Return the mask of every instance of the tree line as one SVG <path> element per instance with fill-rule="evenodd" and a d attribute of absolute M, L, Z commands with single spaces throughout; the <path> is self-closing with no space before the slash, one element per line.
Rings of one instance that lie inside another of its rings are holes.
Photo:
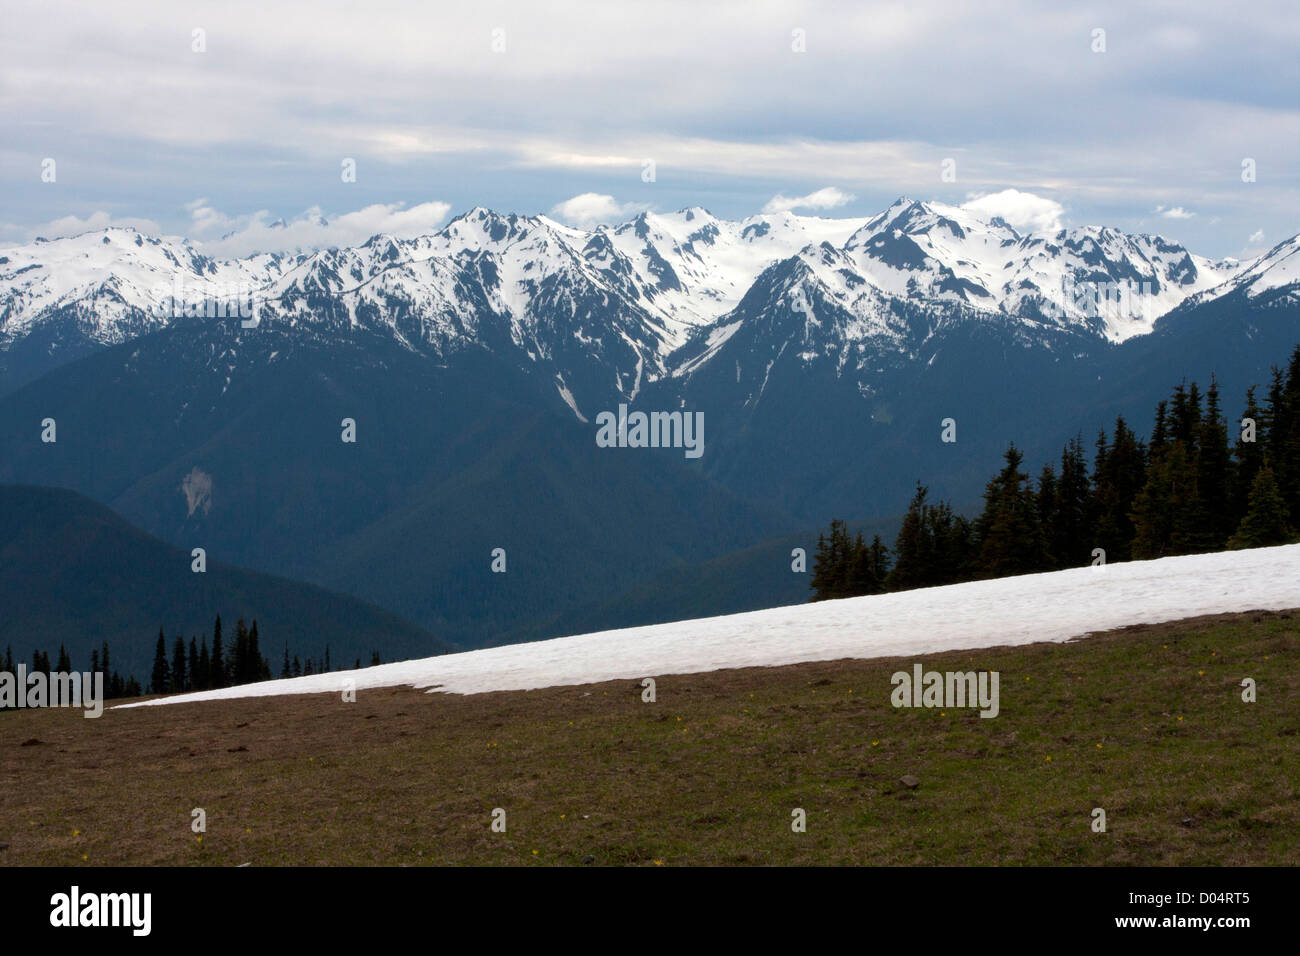
<path fill-rule="evenodd" d="M 111 667 L 109 645 L 105 640 L 99 649 L 92 650 L 89 670 L 91 674 L 104 673 L 104 699 L 142 696 L 141 683 L 132 675 L 124 676 Z M 29 673 L 72 673 L 73 668 L 69 653 L 64 646 L 60 645 L 57 657 L 53 665 L 49 653 L 38 649 L 33 652 L 32 662 Z M 2 664 L 4 671 L 16 675 L 17 667 L 11 646 L 7 646 Z"/>
<path fill-rule="evenodd" d="M 178 693 L 223 688 L 270 679 L 275 676 L 287 678 L 334 671 L 329 645 L 320 658 L 291 655 L 286 642 L 278 675 L 274 675 L 270 662 L 261 652 L 261 640 L 256 619 L 247 627 L 242 618 L 237 621 L 233 643 L 227 645 L 223 639 L 222 622 L 219 614 L 215 619 L 211 645 L 206 637 L 191 636 L 188 643 L 179 635 L 168 645 L 163 628 L 159 629 L 149 681 L 143 686 L 133 674 L 124 676 L 111 667 L 108 641 L 91 651 L 89 673 L 104 673 L 104 699 L 140 697 L 144 694 Z M 53 664 L 48 651 L 34 650 L 29 673 L 71 673 L 74 669 L 67 648 L 61 644 Z M 2 661 L 4 671 L 17 674 L 15 659 L 10 645 Z M 383 663 L 376 649 L 370 656 L 370 667 Z M 356 658 L 353 669 L 362 668 L 361 658 Z"/>
<path fill-rule="evenodd" d="M 222 688 L 269 680 L 274 676 L 269 659 L 263 656 L 257 621 L 253 620 L 251 627 L 246 626 L 242 618 L 237 621 L 234 640 L 228 649 L 223 642 L 221 616 L 215 619 L 211 649 L 205 636 L 200 642 L 192 636 L 187 646 L 183 638 L 175 637 L 170 652 L 163 630 L 159 630 L 148 693 L 178 693 Z M 278 675 L 282 679 L 334 671 L 330 648 L 327 644 L 322 657 L 301 659 L 296 653 L 291 658 L 287 642 L 283 652 L 283 662 Z M 381 664 L 379 652 L 372 651 L 370 666 Z M 358 670 L 362 666 L 359 657 L 353 667 Z"/>
<path fill-rule="evenodd" d="M 973 521 L 955 512 L 948 502 L 930 500 L 927 487 L 919 482 L 892 548 L 885 546 L 877 534 L 869 544 L 837 518 L 819 538 L 810 585 L 813 601 L 932 586 L 1110 562 L 1282 544 L 1297 541 L 1300 522 L 1300 345 L 1295 348 L 1285 370 L 1275 366 L 1264 400 L 1257 399 L 1257 385 L 1247 389 L 1240 427 L 1228 428 L 1214 379 L 1203 394 L 1196 383 L 1181 383 L 1156 407 L 1150 439 L 1143 443 L 1120 415 L 1111 434 L 1099 431 L 1090 467 L 1080 435 L 1063 448 L 1058 468 L 1046 463 L 1035 481 L 1023 468 L 1023 454 L 1012 444 L 1005 454 L 1002 469 L 985 485 L 983 510 Z"/>

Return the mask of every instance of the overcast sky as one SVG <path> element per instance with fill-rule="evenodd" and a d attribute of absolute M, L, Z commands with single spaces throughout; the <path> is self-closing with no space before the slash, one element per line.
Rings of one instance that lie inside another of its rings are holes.
<path fill-rule="evenodd" d="M 350 244 L 378 231 L 416 235 L 475 205 L 556 216 L 579 226 L 698 204 L 731 219 L 777 208 L 834 216 L 869 216 L 900 196 L 979 205 L 1027 230 L 1097 223 L 1169 236 L 1204 254 L 1245 256 L 1300 232 L 1300 18 L 1294 0 L 1255 0 L 1249 4 L 992 2 L 885 3 L 658 0 L 651 2 L 370 2 L 365 4 L 162 0 L 97 4 L 5 0 L 0 39 L 0 243 L 118 223 L 199 240 L 217 254 L 237 254 L 278 245 Z M 343 160 L 355 160 L 356 182 L 342 182 Z M 1254 160 L 1256 182 L 1241 181 L 1246 159 Z M 46 159 L 54 159 L 55 182 L 41 181 Z M 654 182 L 644 182 L 645 160 L 654 160 Z M 955 181 L 943 180 L 944 161 L 952 159 Z"/>

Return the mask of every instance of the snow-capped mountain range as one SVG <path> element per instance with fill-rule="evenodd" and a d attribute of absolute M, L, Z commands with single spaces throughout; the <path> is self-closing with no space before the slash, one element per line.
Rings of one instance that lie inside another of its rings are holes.
<path fill-rule="evenodd" d="M 1204 302 L 1240 289 L 1247 295 L 1299 294 L 1295 237 L 1250 263 L 1204 258 L 1167 239 L 1089 226 L 1046 235 L 1022 235 L 1000 218 L 985 219 L 959 207 L 901 199 L 871 219 L 827 219 L 778 212 L 730 222 L 697 207 L 667 214 L 643 213 L 627 223 L 582 231 L 548 219 L 472 209 L 435 234 L 409 239 L 375 236 L 361 246 L 294 255 L 265 254 L 218 261 L 183 239 L 155 238 L 116 228 L 0 250 L 0 354 L 38 333 L 45 353 L 118 344 L 167 325 L 188 306 L 238 299 L 257 303 L 259 322 L 375 329 L 437 356 L 474 346 L 511 350 L 520 362 L 538 362 L 579 418 L 568 378 L 583 377 L 577 366 L 594 361 L 618 394 L 634 400 L 644 384 L 697 371 L 754 314 L 738 307 L 750 297 L 761 296 L 766 308 L 802 319 L 806 358 L 818 355 L 817 331 L 907 351 L 909 338 L 895 327 L 900 311 L 1012 321 L 1034 335 L 1063 330 L 1115 343 L 1148 333 L 1157 319 L 1189 299 Z"/>
<path fill-rule="evenodd" d="M 1247 263 L 1207 260 L 1166 239 L 1090 227 L 1034 236 L 958 207 L 901 200 L 869 220 L 837 220 L 778 213 L 731 223 L 696 207 L 583 232 L 548 219 L 473 209 L 428 236 L 376 236 L 356 247 L 218 261 L 195 244 L 115 229 L 0 250 L 0 482 L 70 488 L 112 507 L 140 528 L 188 551 L 197 541 L 224 561 L 347 591 L 467 647 L 628 623 L 615 596 L 627 593 L 644 621 L 663 620 L 652 577 L 717 560 L 729 586 L 699 598 L 699 614 L 759 606 L 788 583 L 791 542 L 738 559 L 757 576 L 736 587 L 727 555 L 842 515 L 876 518 L 900 513 L 920 480 L 960 506 L 975 501 L 1012 440 L 1036 469 L 1080 433 L 1087 439 L 1122 416 L 1139 429 L 1180 379 L 1216 380 L 1229 416 L 1300 340 L 1299 238 Z M 624 403 L 645 411 L 681 409 L 704 415 L 703 457 L 687 460 L 678 448 L 611 451 L 597 443 L 597 416 Z M 511 556 L 510 600 L 479 558 L 501 544 Z M 193 507 L 193 481 L 211 482 L 210 509 Z M 339 441 L 344 418 L 358 422 L 360 443 Z M 957 421 L 959 441 L 941 441 L 940 422 Z M 47 418 L 58 422 L 58 444 L 41 441 Z"/>

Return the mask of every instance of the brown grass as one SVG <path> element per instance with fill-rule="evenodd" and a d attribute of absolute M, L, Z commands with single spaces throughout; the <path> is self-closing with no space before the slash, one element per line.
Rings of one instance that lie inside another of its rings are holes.
<path fill-rule="evenodd" d="M 1300 619 L 1289 612 L 1257 612 L 1117 631 L 1076 642 L 939 654 L 922 659 L 927 669 L 1000 671 L 1001 715 L 891 707 L 889 676 L 912 660 L 847 661 L 657 677 L 658 702 L 643 703 L 637 681 L 466 696 L 434 694 L 403 688 L 359 692 L 356 704 L 323 694 L 109 711 L 90 721 L 75 710 L 0 713 L 0 844 L 0 865 L 635 864 L 1300 864 Z M 1247 675 L 1259 682 L 1259 702 L 1242 703 L 1239 683 Z M 495 807 L 506 809 L 507 832 L 494 834 L 488 825 Z M 1107 833 L 1089 829 L 1094 806 L 1107 810 Z M 791 810 L 807 811 L 807 833 L 791 832 Z M 207 833 L 191 832 L 192 809 L 206 810 Z M 921 779 L 915 790 L 898 783 L 904 773 Z"/>

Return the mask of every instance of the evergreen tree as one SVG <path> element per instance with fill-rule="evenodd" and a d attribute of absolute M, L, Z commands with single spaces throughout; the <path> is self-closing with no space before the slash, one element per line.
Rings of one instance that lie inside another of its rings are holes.
<path fill-rule="evenodd" d="M 885 590 L 888 567 L 887 550 L 881 543 L 878 534 L 873 538 L 872 546 L 867 546 L 859 532 L 849 549 L 849 564 L 847 576 L 846 596 L 858 596 L 879 593 Z"/>
<path fill-rule="evenodd" d="M 1236 431 L 1236 441 L 1233 455 L 1235 464 L 1232 477 L 1230 513 L 1235 524 L 1239 524 L 1248 511 L 1250 492 L 1257 474 L 1263 466 L 1265 447 L 1267 443 L 1266 422 L 1255 398 L 1256 386 L 1247 388 L 1245 405 L 1242 416 L 1242 423 L 1248 419 L 1255 422 L 1254 441 L 1244 441 L 1244 428 L 1239 421 Z"/>
<path fill-rule="evenodd" d="M 302 676 L 302 669 L 299 658 L 295 654 L 293 661 L 292 676 L 295 677 Z"/>
<path fill-rule="evenodd" d="M 56 670 L 61 673 L 67 674 L 72 672 L 72 667 L 69 654 L 64 646 L 60 643 Z"/>
<path fill-rule="evenodd" d="M 1280 396 L 1274 408 L 1270 431 L 1270 464 L 1274 470 L 1277 486 L 1290 515 L 1300 515 L 1300 346 L 1297 346 L 1292 355 L 1286 374 L 1281 380 Z"/>
<path fill-rule="evenodd" d="M 930 507 L 926 523 L 930 534 L 931 544 L 929 551 L 930 558 L 929 585 L 934 586 L 956 583 L 968 578 L 973 557 L 973 535 L 970 523 L 964 516 L 957 515 L 948 503 L 942 501 Z"/>
<path fill-rule="evenodd" d="M 1153 458 L 1162 450 L 1169 439 L 1167 418 L 1168 408 L 1168 403 L 1163 400 L 1158 402 L 1156 412 L 1154 425 L 1149 444 L 1149 453 Z"/>
<path fill-rule="evenodd" d="M 1189 389 L 1183 382 L 1176 386 L 1170 403 L 1169 424 L 1169 440 L 1182 442 L 1185 447 L 1193 447 L 1201 417 L 1199 389 L 1194 381 Z"/>
<path fill-rule="evenodd" d="M 283 664 L 280 676 L 282 678 L 287 678 L 291 676 L 289 652 L 287 642 L 286 642 L 284 650 Z"/>
<path fill-rule="evenodd" d="M 150 687 L 150 692 L 159 694 L 168 692 L 170 684 L 170 677 L 165 637 L 161 628 L 160 629 L 157 642 Z"/>
<path fill-rule="evenodd" d="M 1049 548 L 1057 567 L 1073 567 L 1089 563 L 1095 543 L 1092 525 L 1093 495 L 1081 436 L 1076 436 L 1061 451 L 1061 473 L 1057 487 L 1057 507 L 1049 532 Z"/>
<path fill-rule="evenodd" d="M 1059 483 L 1052 465 L 1046 464 L 1039 475 L 1035 505 L 1046 543 L 1049 560 L 1052 566 L 1061 566 L 1057 544 L 1060 522 Z"/>
<path fill-rule="evenodd" d="M 249 632 L 242 618 L 238 618 L 237 623 L 233 657 L 229 666 L 229 681 L 232 687 L 251 682 L 252 661 L 249 644 Z"/>
<path fill-rule="evenodd" d="M 813 601 L 852 596 L 870 592 L 860 588 L 870 588 L 871 584 L 863 563 L 866 550 L 859 537 L 857 541 L 850 540 L 845 521 L 833 518 L 828 534 L 819 535 L 810 585 L 814 592 Z"/>
<path fill-rule="evenodd" d="M 1188 386 L 1186 407 L 1182 417 L 1179 421 L 1179 433 L 1174 437 L 1188 444 L 1194 444 L 1197 439 L 1198 430 L 1203 419 L 1202 404 L 1202 397 L 1197 383 L 1194 381 Z"/>
<path fill-rule="evenodd" d="M 1132 546 L 1132 556 L 1137 559 L 1148 559 L 1203 550 L 1206 519 L 1196 486 L 1196 470 L 1183 441 L 1172 441 L 1149 467 L 1147 482 L 1135 501 L 1133 515 L 1135 534 Z"/>
<path fill-rule="evenodd" d="M 1205 525 L 1194 538 L 1193 550 L 1218 550 L 1224 547 L 1236 524 L 1233 520 L 1231 504 L 1232 464 L 1228 446 L 1227 427 L 1221 412 L 1217 382 L 1213 377 L 1206 395 L 1205 411 L 1198 427 L 1197 440 L 1196 477 L 1197 489 Z"/>
<path fill-rule="evenodd" d="M 1149 558 L 1207 551 L 1223 544 L 1216 536 L 1219 519 L 1211 516 L 1201 492 L 1203 438 L 1207 433 L 1226 444 L 1226 436 L 1220 432 L 1221 421 L 1206 423 L 1201 411 L 1201 398 L 1197 384 L 1177 386 L 1170 404 L 1169 437 L 1150 458 L 1142 490 L 1134 500 L 1131 514 L 1134 530 L 1132 557 Z M 1212 481 L 1217 482 L 1221 506 L 1226 507 L 1226 474 L 1221 467 L 1211 466 Z M 1205 451 L 1213 459 L 1213 451 Z"/>
<path fill-rule="evenodd" d="M 1024 455 L 1012 444 L 1005 454 L 1003 469 L 987 485 L 984 497 L 985 509 L 974 525 L 980 577 L 999 577 L 1043 570 L 1048 566 L 1047 548 L 1036 511 L 1035 498 L 1028 475 L 1019 469 Z"/>
<path fill-rule="evenodd" d="M 1089 511 L 1090 531 L 1085 529 L 1084 552 L 1089 558 L 1094 547 L 1104 548 L 1107 562 L 1130 560 L 1135 530 L 1131 514 L 1137 497 L 1147 482 L 1147 451 L 1122 417 L 1116 420 L 1113 442 L 1107 444 L 1104 432 L 1100 435 L 1092 482 L 1091 507 Z M 1164 401 L 1158 409 L 1156 432 L 1163 431 Z M 1163 451 L 1168 442 L 1163 438 L 1159 443 L 1153 441 L 1152 447 Z"/>
<path fill-rule="evenodd" d="M 1249 510 L 1235 533 L 1228 541 L 1228 548 L 1235 549 L 1260 547 L 1284 544 L 1295 540 L 1296 535 L 1289 524 L 1287 510 L 1271 468 L 1265 467 L 1260 470 L 1254 481 L 1249 499 Z"/>
<path fill-rule="evenodd" d="M 205 635 L 201 640 L 199 652 L 198 667 L 193 679 L 196 689 L 203 690 L 212 688 L 212 680 L 211 659 Z"/>
<path fill-rule="evenodd" d="M 818 540 L 813 559 L 813 569 L 810 579 L 809 586 L 813 593 L 810 601 L 814 602 L 831 598 L 833 589 L 832 581 L 833 577 L 833 560 L 831 555 L 830 544 L 824 533 L 819 533 Z M 832 519 L 832 529 L 836 520 Z"/>
<path fill-rule="evenodd" d="M 865 544 L 860 532 L 847 547 L 846 566 L 844 578 L 844 596 L 856 596 L 872 593 L 873 583 L 870 577 Z"/>
<path fill-rule="evenodd" d="M 196 636 L 192 635 L 189 646 L 187 669 L 187 684 L 193 690 L 201 690 L 202 688 L 198 683 L 199 660 L 197 640 Z"/>
<path fill-rule="evenodd" d="M 1277 459 L 1283 443 L 1280 436 L 1285 430 L 1286 425 L 1283 395 L 1286 383 L 1281 369 L 1275 365 L 1271 368 L 1271 379 L 1266 394 L 1264 407 L 1261 411 L 1261 419 L 1264 427 L 1260 430 L 1268 435 L 1264 446 L 1264 456 L 1271 466 Z"/>
<path fill-rule="evenodd" d="M 851 577 L 853 573 L 854 555 L 854 546 L 849 537 L 846 522 L 832 520 L 831 533 L 832 597 L 847 597 L 853 595 Z"/>
<path fill-rule="evenodd" d="M 872 578 L 879 583 L 879 589 L 884 590 L 886 586 L 890 569 L 890 549 L 884 545 L 879 535 L 873 535 L 873 541 L 868 550 L 868 561 L 871 572 Z"/>
<path fill-rule="evenodd" d="M 217 689 L 227 686 L 225 677 L 226 673 L 226 664 L 223 647 L 221 619 L 218 614 L 215 623 L 212 650 L 209 665 L 209 687 Z"/>
<path fill-rule="evenodd" d="M 889 590 L 904 590 L 926 586 L 932 576 L 933 543 L 929 526 L 929 509 L 927 505 L 928 488 L 918 482 L 914 495 L 904 516 L 894 547 L 895 561 L 888 580 Z"/>
<path fill-rule="evenodd" d="M 268 663 L 263 657 L 260 651 L 258 628 L 255 618 L 249 632 L 248 645 L 250 681 L 259 681 L 270 678 L 270 668 Z"/>
<path fill-rule="evenodd" d="M 178 636 L 174 641 L 173 645 L 170 675 L 170 687 L 173 692 L 181 693 L 187 690 L 186 648 L 183 638 Z"/>

